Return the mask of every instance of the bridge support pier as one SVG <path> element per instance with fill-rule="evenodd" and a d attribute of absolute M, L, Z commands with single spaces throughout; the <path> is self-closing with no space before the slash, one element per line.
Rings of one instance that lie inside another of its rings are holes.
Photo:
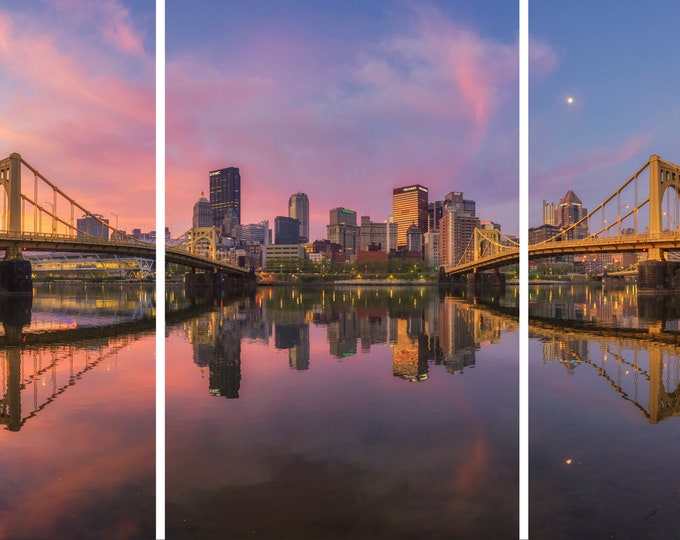
<path fill-rule="evenodd" d="M 671 292 L 680 292 L 680 262 L 672 261 L 667 261 L 647 260 L 639 263 L 638 270 L 638 293 L 647 294 L 663 294 Z"/>
<path fill-rule="evenodd" d="M 30 261 L 18 258 L 8 259 L 0 261 L 0 294 L 23 294 L 28 295 L 32 294 L 32 270 Z"/>
<path fill-rule="evenodd" d="M 202 289 L 208 289 L 212 290 L 215 284 L 215 273 L 209 272 L 198 272 L 192 271 L 185 274 L 184 279 L 185 289 L 189 290 Z"/>
<path fill-rule="evenodd" d="M 478 296 L 484 291 L 492 290 L 496 291 L 504 289 L 506 285 L 506 275 L 496 270 L 492 273 L 486 273 L 480 272 L 470 273 L 466 275 L 468 289 L 470 292 L 474 291 L 474 295 Z"/>
<path fill-rule="evenodd" d="M 210 292 L 215 298 L 224 292 L 230 293 L 248 290 L 248 288 L 256 284 L 254 273 L 251 273 L 244 277 L 230 277 L 218 272 L 205 272 L 201 273 L 193 271 L 184 275 L 184 279 L 185 289 L 189 294 L 203 296 Z"/>

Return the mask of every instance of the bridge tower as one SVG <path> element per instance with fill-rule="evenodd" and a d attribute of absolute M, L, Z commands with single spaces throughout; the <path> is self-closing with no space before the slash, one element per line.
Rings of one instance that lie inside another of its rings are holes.
<path fill-rule="evenodd" d="M 8 232 L 13 233 L 21 233 L 21 157 L 19 153 L 14 153 L 0 162 L 0 184 L 4 187 L 7 194 L 8 204 Z"/>
<path fill-rule="evenodd" d="M 675 190 L 676 194 L 680 196 L 680 167 L 663 160 L 657 155 L 652 155 L 649 160 L 649 234 L 652 239 L 663 232 L 663 198 L 667 189 L 671 188 Z M 677 290 L 680 283 L 680 263 L 667 260 L 661 248 L 655 247 L 648 250 L 647 260 L 640 263 L 638 267 L 638 291 L 645 293 L 663 293 L 673 290 Z"/>
<path fill-rule="evenodd" d="M 9 157 L 0 161 L 0 184 L 4 187 L 7 194 L 7 225 L 8 233 L 19 236 L 22 231 L 22 224 L 21 205 L 22 201 L 21 190 L 21 155 L 13 152 Z M 22 254 L 22 246 L 18 240 L 6 249 L 4 260 L 0 262 L 0 292 L 19 293 L 31 293 L 32 289 L 31 270 L 30 262 L 23 259 Z"/>
<path fill-rule="evenodd" d="M 680 193 L 680 167 L 667 162 L 663 160 L 657 155 L 652 155 L 649 160 L 650 174 L 649 195 L 650 193 L 649 228 L 650 235 L 657 234 L 663 232 L 662 220 L 663 216 L 662 204 L 664 195 L 667 189 L 673 188 L 678 196 Z M 649 251 L 648 260 L 653 260 L 660 261 L 665 259 L 660 249 L 655 248 Z"/>

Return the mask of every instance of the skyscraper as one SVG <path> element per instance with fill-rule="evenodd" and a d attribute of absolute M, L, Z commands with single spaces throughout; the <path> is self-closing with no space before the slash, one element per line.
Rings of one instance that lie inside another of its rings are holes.
<path fill-rule="evenodd" d="M 422 253 L 423 238 L 423 234 L 420 230 L 416 225 L 411 225 L 407 230 L 407 251 L 414 253 Z"/>
<path fill-rule="evenodd" d="M 428 203 L 428 231 L 434 230 L 439 228 L 439 222 L 443 215 L 444 201 L 436 201 Z"/>
<path fill-rule="evenodd" d="M 327 226 L 327 238 L 333 243 L 340 244 L 345 252 L 346 258 L 355 253 L 359 246 L 359 237 L 360 229 L 357 223 L 356 211 L 338 207 L 330 210 L 329 217 L 330 222 Z"/>
<path fill-rule="evenodd" d="M 450 192 L 445 197 L 443 215 L 440 221 L 439 253 L 440 265 L 451 266 L 459 263 L 474 233 L 474 229 L 480 227 L 480 219 L 475 216 L 476 208 L 476 201 L 464 199 L 462 192 Z"/>
<path fill-rule="evenodd" d="M 476 202 L 473 200 L 468 200 L 463 198 L 463 192 L 450 192 L 445 196 L 444 207 L 450 209 L 455 208 L 472 216 L 476 216 Z"/>
<path fill-rule="evenodd" d="M 427 232 L 428 212 L 428 189 L 418 184 L 415 185 L 397 188 L 393 190 L 393 219 L 397 226 L 397 240 L 398 246 L 407 246 L 407 237 L 406 232 L 411 225 L 415 224 L 420 230 L 423 233 Z"/>
<path fill-rule="evenodd" d="M 236 225 L 241 223 L 240 205 L 241 199 L 240 187 L 241 181 L 239 169 L 235 167 L 229 167 L 210 172 L 210 203 L 213 215 L 213 223 L 223 234 L 231 235 Z"/>
<path fill-rule="evenodd" d="M 543 199 L 542 202 L 543 224 L 551 225 L 555 225 L 556 223 L 555 217 L 557 206 L 555 203 L 551 202 L 550 203 Z"/>
<path fill-rule="evenodd" d="M 299 233 L 299 223 L 297 219 L 281 216 L 277 216 L 275 219 L 275 244 L 297 244 L 301 243 Z"/>
<path fill-rule="evenodd" d="M 209 201 L 202 192 L 200 197 L 193 207 L 193 211 L 192 228 L 213 227 L 213 218 L 212 209 Z"/>
<path fill-rule="evenodd" d="M 269 228 L 269 223 L 268 219 L 256 224 L 245 224 L 240 226 L 240 232 L 238 236 L 238 240 L 248 243 L 271 244 L 271 231 Z"/>
<path fill-rule="evenodd" d="M 588 211 L 582 205 L 581 201 L 571 189 L 561 198 L 561 199 L 555 211 L 555 224 L 562 229 L 566 229 L 573 225 L 587 215 Z M 588 224 L 585 222 L 577 227 L 575 231 L 569 234 L 569 238 L 576 239 L 586 238 L 588 235 Z"/>
<path fill-rule="evenodd" d="M 397 235 L 397 224 L 390 222 L 372 222 L 369 216 L 362 216 L 360 229 L 359 244 L 358 248 L 365 251 L 377 247 L 383 251 L 389 251 L 390 247 L 395 248 Z M 387 236 L 389 230 L 389 236 Z"/>
<path fill-rule="evenodd" d="M 77 238 L 86 237 L 90 236 L 96 238 L 108 240 L 109 238 L 109 229 L 105 226 L 109 224 L 109 220 L 104 218 L 101 214 L 93 214 L 91 215 L 84 215 L 82 219 L 77 219 Z M 102 224 L 103 221 L 106 225 Z"/>
<path fill-rule="evenodd" d="M 299 221 L 299 234 L 301 241 L 306 242 L 310 240 L 309 235 L 309 202 L 306 194 L 299 192 L 292 195 L 289 200 L 289 217 Z"/>

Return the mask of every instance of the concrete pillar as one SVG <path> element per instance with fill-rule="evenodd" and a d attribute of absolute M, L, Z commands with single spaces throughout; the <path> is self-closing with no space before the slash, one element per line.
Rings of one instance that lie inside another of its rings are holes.
<path fill-rule="evenodd" d="M 0 261 L 0 293 L 23 294 L 32 294 L 32 270 L 30 261 L 17 258 L 12 259 L 7 259 Z"/>
<path fill-rule="evenodd" d="M 474 272 L 466 274 L 466 284 L 468 293 L 472 295 L 477 296 L 481 293 L 481 274 L 477 272 Z"/>
<path fill-rule="evenodd" d="M 496 270 L 492 273 L 480 272 L 470 273 L 466 275 L 468 292 L 478 296 L 485 292 L 491 291 L 496 292 L 505 288 L 506 284 L 506 275 Z"/>
<path fill-rule="evenodd" d="M 649 260 L 640 262 L 638 266 L 638 293 L 658 293 L 675 292 L 680 291 L 680 262 L 668 261 Z"/>

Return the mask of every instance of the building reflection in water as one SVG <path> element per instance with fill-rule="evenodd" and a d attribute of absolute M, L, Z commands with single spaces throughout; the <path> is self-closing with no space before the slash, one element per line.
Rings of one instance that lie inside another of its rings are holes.
<path fill-rule="evenodd" d="M 326 339 L 330 356 L 339 359 L 370 352 L 372 345 L 388 346 L 391 351 L 393 376 L 410 381 L 426 381 L 430 375 L 431 366 L 442 366 L 447 373 L 458 374 L 475 365 L 475 351 L 481 346 L 498 341 L 501 333 L 516 329 L 517 323 L 513 317 L 494 313 L 455 297 L 440 294 L 437 288 L 369 289 L 325 290 L 321 289 L 261 288 L 256 294 L 230 301 L 224 300 L 221 306 L 204 315 L 184 324 L 185 336 L 193 344 L 195 364 L 209 371 L 209 388 L 213 395 L 234 398 L 239 397 L 241 375 L 240 344 L 243 339 L 256 340 L 269 345 L 269 337 L 273 335 L 275 348 L 288 351 L 289 368 L 302 371 L 314 368 L 310 356 L 310 324 L 326 328 Z"/>
<path fill-rule="evenodd" d="M 239 398 L 241 375 L 241 339 L 258 340 L 268 344 L 271 326 L 266 323 L 262 306 L 251 302 L 250 298 L 237 300 L 220 307 L 217 311 L 213 311 L 184 323 L 184 329 L 187 339 L 193 346 L 193 359 L 197 366 L 209 371 L 209 390 L 212 395 L 230 398 Z"/>

